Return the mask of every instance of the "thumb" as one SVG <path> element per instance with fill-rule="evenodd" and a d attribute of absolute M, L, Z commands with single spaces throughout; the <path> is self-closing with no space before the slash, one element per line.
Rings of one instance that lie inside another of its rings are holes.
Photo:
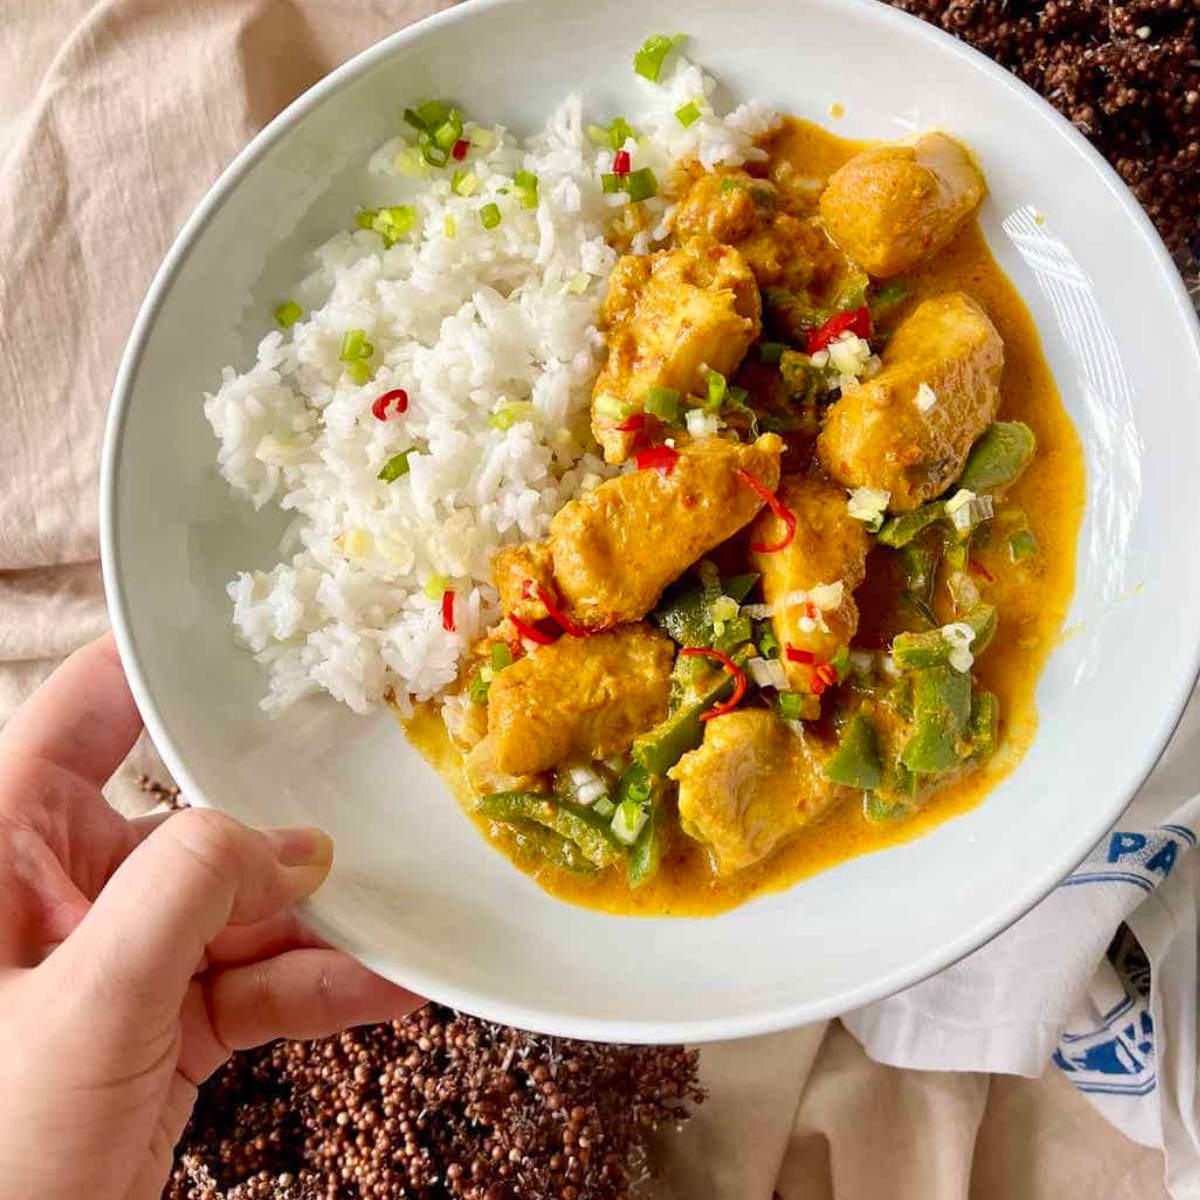
<path fill-rule="evenodd" d="M 103 979 L 103 991 L 116 1003 L 145 1015 L 165 1009 L 176 1012 L 191 978 L 201 964 L 207 945 L 228 925 L 248 924 L 268 918 L 311 894 L 324 880 L 332 863 L 333 849 L 329 836 L 316 829 L 253 830 L 228 817 L 210 810 L 188 809 L 170 817 L 125 859 L 59 953 L 66 952 L 64 965 L 84 978 Z"/>

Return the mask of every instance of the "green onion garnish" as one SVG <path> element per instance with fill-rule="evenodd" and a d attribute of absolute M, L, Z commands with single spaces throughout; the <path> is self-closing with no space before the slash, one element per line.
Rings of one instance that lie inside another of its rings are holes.
<path fill-rule="evenodd" d="M 397 152 L 393 161 L 393 167 L 398 174 L 404 177 L 419 179 L 427 178 L 430 173 L 428 167 L 422 156 L 410 147 L 405 146 Z"/>
<path fill-rule="evenodd" d="M 490 230 L 495 228 L 501 223 L 502 217 L 499 207 L 494 203 L 490 203 L 481 207 L 479 211 L 479 215 L 482 226 L 486 229 Z"/>
<path fill-rule="evenodd" d="M 481 676 L 477 676 L 472 681 L 468 691 L 468 696 L 471 702 L 478 704 L 482 704 L 487 703 L 490 685 L 490 681 L 484 680 Z"/>
<path fill-rule="evenodd" d="M 374 347 L 366 338 L 365 330 L 357 329 L 347 330 L 344 335 L 339 357 L 341 362 L 352 362 L 369 359 L 374 352 Z"/>
<path fill-rule="evenodd" d="M 631 780 L 626 789 L 626 798 L 640 805 L 650 798 L 652 790 L 652 781 L 649 775 Z"/>
<path fill-rule="evenodd" d="M 611 418 L 617 421 L 625 421 L 635 410 L 633 405 L 608 393 L 602 393 L 593 400 L 593 410 L 599 415 Z"/>
<path fill-rule="evenodd" d="M 651 168 L 646 167 L 631 173 L 625 177 L 624 189 L 629 195 L 632 201 L 637 202 L 655 196 L 658 192 L 658 182 Z"/>
<path fill-rule="evenodd" d="M 761 656 L 768 659 L 778 657 L 780 646 L 772 627 L 769 623 L 764 623 L 759 629 L 757 640 L 758 651 Z"/>
<path fill-rule="evenodd" d="M 450 111 L 446 105 L 439 100 L 433 99 L 420 104 L 416 109 L 406 109 L 404 113 L 404 120 L 419 131 L 432 131 L 443 124 L 448 118 Z"/>
<path fill-rule="evenodd" d="M 1037 554 L 1038 550 L 1038 543 L 1033 533 L 1028 528 L 1012 534 L 1009 539 L 1009 545 L 1010 557 L 1014 563 L 1020 562 Z"/>
<path fill-rule="evenodd" d="M 602 173 L 601 177 L 602 191 L 606 194 L 614 194 L 622 190 L 622 178 L 613 173 Z"/>
<path fill-rule="evenodd" d="M 358 386 L 364 386 L 373 377 L 373 369 L 368 361 L 359 360 L 348 364 L 347 370 L 354 383 Z"/>
<path fill-rule="evenodd" d="M 644 410 L 667 424 L 674 425 L 680 424 L 681 408 L 680 394 L 676 389 L 652 386 L 647 391 L 644 401 Z"/>
<path fill-rule="evenodd" d="M 612 800 L 607 796 L 601 796 L 593 804 L 592 809 L 599 817 L 606 818 L 611 817 L 615 811 L 616 807 Z"/>
<path fill-rule="evenodd" d="M 695 102 L 689 102 L 675 111 L 675 115 L 677 119 L 685 128 L 691 125 L 701 117 L 701 110 Z"/>
<path fill-rule="evenodd" d="M 373 213 L 369 227 L 383 237 L 385 246 L 389 247 L 402 237 L 410 233 L 415 226 L 417 218 L 416 209 L 408 204 L 383 208 Z"/>
<path fill-rule="evenodd" d="M 841 645 L 830 660 L 830 664 L 837 673 L 838 682 L 842 682 L 845 678 L 848 672 L 850 663 L 850 654 L 848 645 Z"/>
<path fill-rule="evenodd" d="M 590 122 L 586 127 L 586 133 L 589 139 L 596 144 L 602 146 L 609 145 L 609 139 L 610 135 L 609 130 L 602 126 Z"/>
<path fill-rule="evenodd" d="M 409 473 L 410 469 L 409 456 L 416 452 L 414 448 L 410 448 L 390 458 L 378 474 L 377 479 L 389 484 Z"/>
<path fill-rule="evenodd" d="M 614 151 L 622 148 L 627 140 L 631 138 L 636 138 L 636 132 L 629 124 L 623 116 L 617 116 L 612 122 L 608 131 L 609 144 Z"/>
<path fill-rule="evenodd" d="M 514 184 L 519 194 L 522 207 L 528 209 L 535 209 L 538 204 L 538 178 L 536 174 L 521 169 L 514 174 Z"/>
<path fill-rule="evenodd" d="M 479 178 L 471 172 L 463 170 L 458 170 L 451 177 L 451 189 L 455 194 L 465 197 L 472 195 L 476 190 L 479 184 Z"/>
<path fill-rule="evenodd" d="M 461 113 L 456 109 L 451 109 L 446 120 L 435 129 L 430 130 L 435 145 L 441 150 L 450 150 L 461 136 L 463 128 Z"/>
<path fill-rule="evenodd" d="M 418 141 L 424 161 L 435 166 L 444 166 L 449 160 L 451 148 L 462 133 L 462 118 L 458 110 L 449 108 L 442 101 L 430 100 L 414 109 L 405 109 L 404 120 L 418 132 Z"/>
<path fill-rule="evenodd" d="M 786 348 L 785 343 L 775 342 L 760 342 L 759 347 L 759 357 L 761 362 L 769 364 L 779 363 Z"/>
<path fill-rule="evenodd" d="M 633 63 L 636 73 L 653 82 L 658 80 L 665 60 L 672 49 L 685 39 L 682 34 L 672 36 L 657 34 L 648 37 L 636 54 Z"/>
<path fill-rule="evenodd" d="M 492 645 L 490 655 L 490 662 L 493 672 L 499 673 L 513 662 L 511 651 L 508 645 L 502 642 L 497 642 Z"/>
<path fill-rule="evenodd" d="M 724 376 L 718 372 L 709 370 L 707 377 L 707 397 L 703 406 L 706 411 L 719 412 L 725 401 L 727 390 L 727 382 Z"/>
<path fill-rule="evenodd" d="M 504 431 L 508 430 L 519 421 L 529 419 L 533 412 L 533 406 L 531 402 L 525 401 L 501 401 L 489 418 L 489 424 L 494 428 Z"/>
<path fill-rule="evenodd" d="M 439 600 L 449 586 L 450 581 L 448 577 L 436 574 L 431 574 L 423 586 L 424 593 L 430 600 Z"/>
<path fill-rule="evenodd" d="M 280 326 L 286 329 L 291 328 L 303 315 L 303 310 L 299 304 L 289 300 L 279 305 L 275 312 L 275 319 Z"/>
<path fill-rule="evenodd" d="M 373 224 L 375 219 L 378 214 L 378 210 L 361 209 L 356 212 L 355 219 L 356 226 L 359 228 L 369 230 L 373 228 Z"/>
<path fill-rule="evenodd" d="M 804 699 L 803 693 L 793 690 L 785 690 L 778 693 L 777 702 L 780 715 L 789 720 L 800 720 Z"/>
<path fill-rule="evenodd" d="M 444 235 L 447 240 L 455 240 L 456 236 L 456 224 L 455 219 L 452 215 L 448 214 L 444 216 L 443 227 Z"/>

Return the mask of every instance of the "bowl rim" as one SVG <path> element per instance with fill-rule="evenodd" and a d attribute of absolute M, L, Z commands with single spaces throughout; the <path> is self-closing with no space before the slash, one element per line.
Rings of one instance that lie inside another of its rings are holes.
<path fill-rule="evenodd" d="M 1165 705 L 1159 726 L 1130 787 L 1119 789 L 1053 864 L 1013 894 L 989 916 L 932 952 L 886 975 L 824 997 L 776 1006 L 757 1013 L 688 1021 L 624 1020 L 564 1017 L 552 1011 L 495 999 L 485 992 L 456 985 L 382 955 L 308 900 L 298 908 L 313 931 L 383 976 L 428 998 L 483 1018 L 549 1034 L 594 1040 L 646 1043 L 715 1041 L 769 1033 L 832 1017 L 888 997 L 935 975 L 988 943 L 1036 906 L 1083 861 L 1136 795 L 1157 764 L 1178 725 L 1200 674 L 1200 630 L 1198 626 L 1181 684 Z M 104 592 L 118 651 L 145 727 L 163 760 L 193 806 L 216 808 L 195 781 L 159 710 L 138 653 L 120 572 L 120 534 L 116 518 L 116 498 L 125 426 L 140 366 L 161 308 L 201 233 L 250 169 L 298 123 L 330 97 L 433 30 L 471 22 L 477 12 L 521 7 L 531 0 L 471 0 L 430 15 L 374 43 L 313 84 L 264 126 L 217 177 L 171 243 L 134 320 L 115 378 L 104 432 L 99 487 L 99 535 Z M 1036 108 L 1089 161 L 1142 240 L 1191 332 L 1192 352 L 1200 362 L 1200 324 L 1178 270 L 1150 219 L 1115 170 L 1073 125 L 1028 85 L 979 51 L 932 24 L 876 0 L 837 0 L 837 8 L 855 8 L 859 19 L 892 27 L 964 60 L 1002 86 L 1018 102 Z M 828 7 L 832 0 L 817 0 L 816 6 Z"/>

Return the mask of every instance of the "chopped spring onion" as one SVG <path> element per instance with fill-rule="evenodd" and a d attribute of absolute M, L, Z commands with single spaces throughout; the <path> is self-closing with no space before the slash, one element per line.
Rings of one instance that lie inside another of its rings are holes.
<path fill-rule="evenodd" d="M 480 208 L 479 215 L 482 226 L 486 229 L 490 230 L 495 228 L 501 223 L 502 217 L 499 207 L 494 203 L 488 203 Z"/>
<path fill-rule="evenodd" d="M 366 339 L 365 331 L 360 329 L 353 329 L 347 331 L 344 335 L 339 357 L 341 362 L 352 362 L 369 359 L 374 352 L 373 344 Z"/>
<path fill-rule="evenodd" d="M 616 838 L 626 845 L 633 845 L 650 815 L 640 804 L 631 799 L 626 799 L 618 806 L 612 818 L 611 829 Z"/>
<path fill-rule="evenodd" d="M 624 179 L 624 189 L 628 194 L 632 202 L 638 202 L 657 195 L 659 189 L 657 179 L 650 167 L 645 167 L 631 173 Z"/>
<path fill-rule="evenodd" d="M 431 600 L 439 600 L 447 589 L 450 581 L 447 577 L 436 574 L 430 574 L 423 587 L 424 594 Z"/>
<path fill-rule="evenodd" d="M 365 386 L 373 377 L 374 372 L 369 362 L 365 360 L 359 360 L 347 364 L 347 372 L 354 383 L 358 386 Z"/>
<path fill-rule="evenodd" d="M 843 681 L 850 669 L 850 653 L 848 645 L 841 645 L 830 661 L 831 665 L 837 673 L 838 682 Z"/>
<path fill-rule="evenodd" d="M 760 656 L 769 659 L 778 657 L 780 649 L 780 644 L 770 624 L 765 624 L 760 629 L 757 636 L 757 645 Z"/>
<path fill-rule="evenodd" d="M 734 618 L 738 615 L 739 605 L 733 598 L 725 595 L 719 595 L 709 606 L 709 614 L 714 623 L 719 622 L 723 623 Z"/>
<path fill-rule="evenodd" d="M 805 698 L 804 693 L 794 690 L 783 690 L 778 693 L 777 702 L 780 715 L 786 720 L 800 720 Z"/>
<path fill-rule="evenodd" d="M 1018 563 L 1037 554 L 1038 548 L 1038 543 L 1033 533 L 1027 529 L 1023 529 L 1012 534 L 1009 539 L 1009 553 L 1013 562 Z"/>
<path fill-rule="evenodd" d="M 487 702 L 490 686 L 490 682 L 482 677 L 482 675 L 478 675 L 473 679 L 468 692 L 468 696 L 471 702 L 478 704 L 483 704 Z"/>
<path fill-rule="evenodd" d="M 405 109 L 404 120 L 417 131 L 419 144 L 424 161 L 434 166 L 444 166 L 449 161 L 451 149 L 462 135 L 463 123 L 460 111 L 449 107 L 439 100 L 430 100 L 413 109 Z"/>
<path fill-rule="evenodd" d="M 439 100 L 433 99 L 420 104 L 416 109 L 405 109 L 404 118 L 406 122 L 419 131 L 432 129 L 441 125 L 449 115 L 449 108 Z"/>
<path fill-rule="evenodd" d="M 575 766 L 568 769 L 566 782 L 573 797 L 580 804 L 588 806 L 607 794 L 608 788 L 604 779 L 593 768 L 586 766 Z"/>
<path fill-rule="evenodd" d="M 622 400 L 608 393 L 602 393 L 594 399 L 593 408 L 596 414 L 614 419 L 619 422 L 628 418 L 636 410 L 630 402 Z"/>
<path fill-rule="evenodd" d="M 506 431 L 519 422 L 530 419 L 534 410 L 533 403 L 526 401 L 500 401 L 489 418 L 489 425 L 499 430 Z"/>
<path fill-rule="evenodd" d="M 443 229 L 444 235 L 447 240 L 455 240 L 456 236 L 456 223 L 455 219 L 452 215 L 448 214 L 444 216 Z"/>
<path fill-rule="evenodd" d="M 275 319 L 280 326 L 286 329 L 290 328 L 303 317 L 303 310 L 299 304 L 289 300 L 279 305 L 275 312 Z"/>
<path fill-rule="evenodd" d="M 497 642 L 492 645 L 490 653 L 490 663 L 493 673 L 499 673 L 513 663 L 512 652 L 505 642 Z"/>
<path fill-rule="evenodd" d="M 582 295 L 587 289 L 591 281 L 591 276 L 586 272 L 581 272 L 570 279 L 566 285 L 566 290 L 575 295 Z"/>
<path fill-rule="evenodd" d="M 389 484 L 409 473 L 410 469 L 409 456 L 415 453 L 415 448 L 410 448 L 390 458 L 378 474 L 377 478 Z"/>
<path fill-rule="evenodd" d="M 604 127 L 590 122 L 586 127 L 586 134 L 591 141 L 597 145 L 601 146 L 605 146 L 609 145 L 610 131 Z"/>
<path fill-rule="evenodd" d="M 432 137 L 435 145 L 442 150 L 451 151 L 461 137 L 463 126 L 461 114 L 457 109 L 452 109 L 444 122 L 432 131 Z"/>
<path fill-rule="evenodd" d="M 759 359 L 764 363 L 770 364 L 779 363 L 786 348 L 785 343 L 775 342 L 760 342 L 759 347 Z"/>
<path fill-rule="evenodd" d="M 695 102 L 689 102 L 675 111 L 675 115 L 677 119 L 685 128 L 690 126 L 701 117 L 701 110 Z"/>
<path fill-rule="evenodd" d="M 612 150 L 620 150 L 628 139 L 637 137 L 636 131 L 632 128 L 623 116 L 617 116 L 612 122 L 608 130 L 608 140 Z"/>
<path fill-rule="evenodd" d="M 877 533 L 882 526 L 890 498 L 890 490 L 859 486 L 851 491 L 847 503 L 847 511 L 851 517 L 864 523 L 870 532 Z"/>
<path fill-rule="evenodd" d="M 453 173 L 451 180 L 451 189 L 456 195 L 467 197 L 473 194 L 479 186 L 479 178 L 472 172 L 460 170 Z"/>
<path fill-rule="evenodd" d="M 969 671 L 974 661 L 970 647 L 976 636 L 974 628 L 965 621 L 959 621 L 942 627 L 941 632 L 944 639 L 952 648 L 949 657 L 949 664 L 956 670 L 964 674 Z"/>
<path fill-rule="evenodd" d="M 393 162 L 393 167 L 397 174 L 407 178 L 421 179 L 429 177 L 429 167 L 422 155 L 411 147 L 405 146 L 396 153 Z"/>
<path fill-rule="evenodd" d="M 623 183 L 622 178 L 614 173 L 602 173 L 601 178 L 602 191 L 606 194 L 616 194 L 623 190 Z"/>
<path fill-rule="evenodd" d="M 958 532 L 968 533 L 984 521 L 992 518 L 994 511 L 992 497 L 988 495 L 978 495 L 967 489 L 960 488 L 945 504 L 945 512 Z"/>
<path fill-rule="evenodd" d="M 518 193 L 522 207 L 528 209 L 535 209 L 538 205 L 538 178 L 536 174 L 521 169 L 514 174 L 514 184 Z"/>
<path fill-rule="evenodd" d="M 680 419 L 681 405 L 680 393 L 675 389 L 655 386 L 651 386 L 647 391 L 643 404 L 645 411 L 670 425 L 677 425 Z"/>
<path fill-rule="evenodd" d="M 356 215 L 356 223 L 361 227 L 371 229 L 382 237 L 387 247 L 391 246 L 397 241 L 412 231 L 415 226 L 417 217 L 416 209 L 409 205 L 401 205 L 382 208 L 378 210 L 365 210 Z"/>
<path fill-rule="evenodd" d="M 671 51 L 684 40 L 684 34 L 670 35 L 657 34 L 649 36 L 635 55 L 633 63 L 636 73 L 653 82 L 658 81 L 665 60 Z"/>
<path fill-rule="evenodd" d="M 786 674 L 782 663 L 777 659 L 767 659 L 759 657 L 753 657 L 747 663 L 747 669 L 755 684 L 760 687 L 773 687 L 777 689 L 786 689 L 787 685 Z"/>
<path fill-rule="evenodd" d="M 468 139 L 473 146 L 485 151 L 490 150 L 494 144 L 495 140 L 494 134 L 488 129 L 473 125 L 468 134 Z"/>
<path fill-rule="evenodd" d="M 616 806 L 610 798 L 606 795 L 596 800 L 593 806 L 593 811 L 599 816 L 603 818 L 611 817 L 616 810 Z"/>
<path fill-rule="evenodd" d="M 727 386 L 726 378 L 718 372 L 710 370 L 707 376 L 707 397 L 703 407 L 707 410 L 713 412 L 719 412 L 726 398 Z"/>
<path fill-rule="evenodd" d="M 685 425 L 690 436 L 697 439 L 712 436 L 718 433 L 721 427 L 721 421 L 716 412 L 708 412 L 701 408 L 692 408 L 687 411 L 685 418 Z"/>

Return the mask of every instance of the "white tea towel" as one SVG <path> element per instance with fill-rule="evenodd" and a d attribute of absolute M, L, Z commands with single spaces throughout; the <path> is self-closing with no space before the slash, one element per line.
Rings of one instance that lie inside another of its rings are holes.
<path fill-rule="evenodd" d="M 1200 1120 L 1196 1111 L 1197 1021 L 1197 934 L 1200 927 L 1200 859 L 1195 852 L 1200 829 L 1200 699 L 1196 693 L 1159 766 L 1115 826 L 1086 859 L 1045 901 L 986 947 L 920 985 L 842 1018 L 876 1061 L 909 1068 L 1039 1075 L 1049 1059 L 1120 1130 L 1143 1145 L 1162 1145 L 1167 1159 L 1167 1185 L 1176 1200 L 1200 1199 Z"/>

